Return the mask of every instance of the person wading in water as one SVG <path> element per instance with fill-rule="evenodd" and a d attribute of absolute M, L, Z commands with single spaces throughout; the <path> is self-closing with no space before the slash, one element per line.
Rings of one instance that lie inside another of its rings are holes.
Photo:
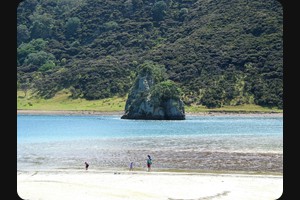
<path fill-rule="evenodd" d="M 150 172 L 152 163 L 152 159 L 151 159 L 150 155 L 148 155 L 147 164 L 147 171 Z"/>

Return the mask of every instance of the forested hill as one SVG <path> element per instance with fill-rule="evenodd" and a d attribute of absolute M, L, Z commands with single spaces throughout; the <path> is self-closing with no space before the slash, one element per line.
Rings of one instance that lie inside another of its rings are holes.
<path fill-rule="evenodd" d="M 18 89 L 26 91 L 30 89 L 45 98 L 52 98 L 59 90 L 68 89 L 72 92 L 72 98 L 99 99 L 115 96 L 123 96 L 127 94 L 134 80 L 138 67 L 146 61 L 165 68 L 168 78 L 178 84 L 182 91 L 182 98 L 186 104 L 201 104 L 211 108 L 226 105 L 235 105 L 253 103 L 258 105 L 282 108 L 283 104 L 283 11 L 282 6 L 277 0 L 24 0 L 17 9 L 17 85 Z"/>

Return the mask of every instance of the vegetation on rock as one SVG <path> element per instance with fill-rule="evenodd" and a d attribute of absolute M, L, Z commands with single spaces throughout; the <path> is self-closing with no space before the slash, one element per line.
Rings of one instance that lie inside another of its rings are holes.
<path fill-rule="evenodd" d="M 147 62 L 139 67 L 139 72 L 131 89 L 126 102 L 125 109 L 125 114 L 121 117 L 124 119 L 144 119 L 167 120 L 173 120 L 171 119 L 181 120 L 185 119 L 184 104 L 180 98 L 181 96 L 181 92 L 177 85 L 172 81 L 166 79 L 166 74 L 161 66 L 151 62 Z"/>

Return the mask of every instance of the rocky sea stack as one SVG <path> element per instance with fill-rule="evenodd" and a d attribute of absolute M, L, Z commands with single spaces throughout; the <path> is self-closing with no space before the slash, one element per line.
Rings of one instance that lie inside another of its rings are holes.
<path fill-rule="evenodd" d="M 138 74 L 132 87 L 129 94 L 125 107 L 125 114 L 120 118 L 125 119 L 136 119 L 159 120 L 184 120 L 185 118 L 184 104 L 180 97 L 180 90 L 174 82 L 169 80 L 166 80 L 164 71 L 162 67 L 153 63 L 144 63 L 140 68 Z"/>

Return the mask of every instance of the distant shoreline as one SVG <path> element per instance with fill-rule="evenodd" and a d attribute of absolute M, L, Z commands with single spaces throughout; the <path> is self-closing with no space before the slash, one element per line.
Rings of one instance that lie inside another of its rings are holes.
<path fill-rule="evenodd" d="M 98 111 L 92 111 L 84 110 L 80 111 L 60 110 L 17 110 L 17 114 L 28 115 L 102 115 L 106 116 L 117 115 L 121 116 L 125 113 L 121 111 L 110 112 Z M 200 112 L 194 113 L 186 112 L 186 116 L 247 116 L 252 117 L 256 116 L 267 117 L 283 117 L 283 113 L 271 112 L 233 112 L 235 111 L 229 112 L 223 112 L 225 111 L 219 112 L 214 111 L 210 112 Z"/>

